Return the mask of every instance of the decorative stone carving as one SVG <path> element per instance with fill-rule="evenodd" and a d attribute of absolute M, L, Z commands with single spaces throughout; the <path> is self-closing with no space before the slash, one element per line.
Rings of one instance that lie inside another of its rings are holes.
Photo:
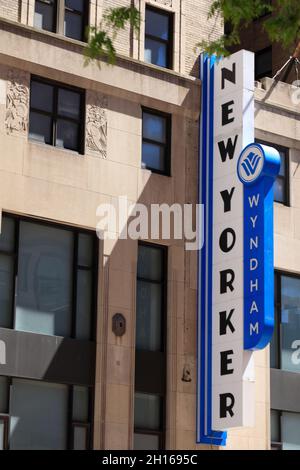
<path fill-rule="evenodd" d="M 103 158 L 107 158 L 107 98 L 94 92 L 88 92 L 87 99 L 87 106 L 86 113 L 87 111 L 86 124 L 86 150 L 95 154 L 101 155 Z"/>
<path fill-rule="evenodd" d="M 167 6 L 172 7 L 172 0 L 153 0 L 157 3 Z"/>
<path fill-rule="evenodd" d="M 28 124 L 29 93 L 29 76 L 24 72 L 15 70 L 8 73 L 6 107 L 6 116 L 5 123 L 6 131 L 10 134 L 14 132 L 27 134 Z"/>

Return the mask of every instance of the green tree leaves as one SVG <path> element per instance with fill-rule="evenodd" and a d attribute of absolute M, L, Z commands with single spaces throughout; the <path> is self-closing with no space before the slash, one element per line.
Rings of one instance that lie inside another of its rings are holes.
<path fill-rule="evenodd" d="M 229 47 L 240 43 L 240 31 L 242 27 L 246 27 L 254 20 L 265 14 L 273 12 L 275 14 L 265 19 L 263 26 L 268 34 L 272 42 L 279 42 L 286 48 L 293 46 L 300 37 L 300 0 L 277 0 L 273 3 L 267 0 L 215 0 L 212 3 L 209 13 L 209 18 L 218 17 L 223 19 L 225 23 L 230 24 L 230 32 L 217 40 L 213 41 L 205 40 L 197 44 L 198 47 L 210 54 L 214 53 L 218 55 L 229 55 Z"/>
<path fill-rule="evenodd" d="M 119 31 L 125 28 L 128 23 L 131 27 L 136 35 L 139 31 L 141 18 L 138 10 L 134 7 L 120 7 L 118 8 L 110 8 L 106 10 L 103 16 L 103 19 L 99 27 L 90 27 L 88 31 L 89 41 L 85 50 L 86 64 L 93 60 L 106 58 L 109 64 L 115 63 L 116 57 L 116 50 L 113 43 Z M 100 62 L 97 63 L 100 67 Z"/>

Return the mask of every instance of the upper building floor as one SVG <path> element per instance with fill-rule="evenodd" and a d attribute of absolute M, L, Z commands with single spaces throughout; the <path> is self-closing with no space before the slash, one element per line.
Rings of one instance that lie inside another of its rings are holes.
<path fill-rule="evenodd" d="M 199 73 L 196 44 L 209 36 L 213 40 L 223 33 L 221 22 L 209 21 L 207 17 L 211 2 L 207 0 L 84 0 L 0 0 L 0 16 L 8 20 L 20 23 L 25 26 L 37 29 L 45 33 L 44 40 L 50 42 L 53 35 L 79 42 L 85 42 L 87 37 L 87 27 L 94 27 L 100 25 L 106 10 L 112 7 L 126 7 L 135 6 L 140 12 L 142 21 L 139 34 L 135 35 L 133 29 L 129 26 L 118 33 L 114 43 L 119 54 L 138 60 L 143 61 L 184 74 L 198 77 Z"/>

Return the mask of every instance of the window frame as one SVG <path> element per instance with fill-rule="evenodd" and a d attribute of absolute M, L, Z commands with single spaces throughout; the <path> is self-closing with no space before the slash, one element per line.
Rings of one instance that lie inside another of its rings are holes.
<path fill-rule="evenodd" d="M 270 146 L 274 148 L 285 155 L 285 176 L 279 175 L 276 177 L 276 181 L 278 179 L 284 181 L 284 200 L 282 201 L 278 201 L 274 199 L 274 202 L 285 206 L 290 207 L 290 149 L 287 147 L 282 146 L 278 144 L 275 144 L 271 142 L 268 142 L 262 139 L 255 139 L 256 142 L 263 145 Z"/>
<path fill-rule="evenodd" d="M 269 76 L 272 77 L 273 69 L 273 49 L 272 45 L 269 46 L 263 49 L 256 51 L 255 52 L 255 81 L 261 80 L 261 79 Z M 256 64 L 257 56 L 260 56 L 267 52 L 270 52 L 271 54 L 271 70 L 258 74 L 257 73 L 257 69 Z"/>
<path fill-rule="evenodd" d="M 64 36 L 70 39 L 78 41 L 85 42 L 86 33 L 86 28 L 88 27 L 89 23 L 90 2 L 83 1 L 83 12 L 80 12 L 80 11 L 73 8 L 67 7 L 66 2 L 65 0 L 62 2 L 64 3 L 63 8 L 64 6 L 64 19 L 63 17 L 64 23 L 66 18 L 66 13 L 67 11 L 77 15 L 81 17 L 82 21 L 81 40 L 72 38 L 71 37 L 64 34 Z"/>
<path fill-rule="evenodd" d="M 277 336 L 276 351 L 276 363 L 277 367 L 274 368 L 277 370 L 286 370 L 282 368 L 281 352 L 282 350 L 282 307 L 281 290 L 282 292 L 281 283 L 282 276 L 300 280 L 300 274 L 291 273 L 276 269 L 274 274 L 275 278 L 275 322 L 274 331 L 276 327 Z M 298 373 L 297 371 L 293 373 Z"/>
<path fill-rule="evenodd" d="M 84 146 L 85 140 L 85 124 L 86 112 L 85 108 L 86 98 L 86 90 L 63 84 L 59 82 L 47 79 L 39 76 L 31 75 L 30 86 L 29 124 L 28 139 L 32 143 L 36 143 L 42 145 L 47 145 L 56 149 L 75 153 L 79 155 L 85 155 L 85 150 Z M 63 120 L 78 125 L 78 133 L 77 150 L 56 146 L 57 130 L 57 120 Z M 31 112 L 49 117 L 51 120 L 51 144 L 41 142 L 35 139 L 30 137 L 30 118 Z M 64 116 L 58 113 L 58 95 L 60 89 L 73 92 L 78 94 L 80 98 L 79 113 L 79 118 L 77 119 Z M 53 87 L 53 112 L 38 109 L 32 106 L 32 83 L 34 82 Z"/>
<path fill-rule="evenodd" d="M 84 340 L 94 342 L 96 339 L 97 313 L 98 283 L 99 244 L 96 234 L 92 231 L 57 223 L 52 221 L 32 218 L 33 217 L 19 216 L 14 214 L 3 212 L 1 216 L 15 220 L 15 249 L 14 256 L 15 260 L 14 265 L 13 296 L 12 308 L 13 308 L 11 324 L 12 325 L 10 329 L 15 330 L 16 320 L 16 293 L 18 270 L 19 247 L 20 237 L 20 226 L 21 222 L 25 222 L 59 229 L 72 232 L 73 236 L 73 248 L 72 281 L 72 293 L 71 300 L 72 306 L 70 335 L 63 337 L 76 340 L 77 341 L 85 341 L 76 338 L 76 324 L 77 310 L 76 305 L 77 283 L 77 274 L 79 270 L 90 270 L 92 274 L 92 297 L 89 340 Z M 86 234 L 93 237 L 93 258 L 91 267 L 87 268 L 78 265 L 77 258 L 78 248 L 76 254 L 75 251 L 78 246 L 79 234 Z"/>
<path fill-rule="evenodd" d="M 162 281 L 159 282 L 162 284 L 162 290 L 161 309 L 162 307 L 161 337 L 162 347 L 159 353 L 141 350 L 144 358 L 147 356 L 151 359 L 151 354 L 155 365 L 155 361 L 160 360 L 163 354 L 163 359 L 164 375 L 159 383 L 154 380 L 152 382 L 153 389 L 149 391 L 148 385 L 144 379 L 146 377 L 139 377 L 138 386 L 137 385 L 137 376 L 135 376 L 135 392 L 156 395 L 161 398 L 161 410 L 160 414 L 161 428 L 158 430 L 154 430 L 143 428 L 136 428 L 134 425 L 134 433 L 149 435 L 155 435 L 159 436 L 159 442 L 160 450 L 165 450 L 166 432 L 166 398 L 167 386 L 166 382 L 167 358 L 167 307 L 168 285 L 168 247 L 154 243 L 142 241 L 138 241 L 138 247 L 143 246 L 161 250 L 162 256 Z M 136 283 L 140 280 L 147 283 L 147 278 L 142 278 L 138 276 L 138 269 L 136 275 Z M 140 350 L 135 349 L 136 357 Z M 148 278 L 148 282 L 152 282 Z"/>
<path fill-rule="evenodd" d="M 53 0 L 53 19 L 52 17 L 53 24 L 53 28 L 52 30 L 48 30 L 43 28 L 37 28 L 35 25 L 34 27 L 42 31 L 45 31 L 53 33 L 57 33 L 58 27 L 58 18 L 59 6 L 58 4 L 59 0 Z M 36 9 L 35 8 L 37 3 L 46 5 L 50 3 L 47 2 L 47 0 L 35 0 L 34 7 L 34 15 L 36 11 Z"/>
<path fill-rule="evenodd" d="M 8 450 L 9 446 L 9 419 L 10 419 L 8 414 L 0 414 L 0 422 L 2 421 L 4 424 L 4 429 L 3 446 L 3 450 Z"/>
<path fill-rule="evenodd" d="M 271 418 L 271 412 L 274 411 L 277 413 L 278 413 L 278 429 L 280 440 L 281 440 L 282 432 L 282 426 L 281 422 L 282 416 L 282 411 L 275 409 L 271 409 L 270 412 L 270 420 Z M 271 439 L 271 450 L 282 450 L 282 442 L 280 441 L 281 442 L 272 441 Z"/>
<path fill-rule="evenodd" d="M 166 69 L 173 70 L 174 64 L 174 13 L 161 8 L 158 8 L 150 4 L 146 4 L 145 11 L 145 25 L 144 48 L 144 53 L 146 48 L 146 39 L 148 38 L 152 40 L 160 43 L 166 45 L 166 67 L 162 66 L 152 63 L 152 62 L 148 64 L 152 65 Z M 146 33 L 146 21 L 147 11 L 151 11 L 169 18 L 169 24 L 168 39 L 163 39 L 153 35 Z"/>
<path fill-rule="evenodd" d="M 150 108 L 142 106 L 142 148 L 141 163 L 142 169 L 145 169 L 157 174 L 170 177 L 172 176 L 171 171 L 171 165 L 172 143 L 172 115 L 168 113 Z M 144 113 L 147 114 L 165 119 L 166 125 L 166 143 L 161 143 L 157 141 L 144 137 Z M 164 157 L 164 170 L 155 169 L 147 165 L 143 162 L 143 144 L 144 142 L 159 146 L 165 150 Z"/>
<path fill-rule="evenodd" d="M 11 395 L 10 391 L 13 381 L 20 379 L 25 381 L 41 383 L 62 385 L 67 387 L 68 394 L 67 417 L 66 425 L 67 429 L 66 450 L 73 450 L 73 445 L 74 431 L 73 427 L 74 425 L 88 428 L 86 446 L 87 444 L 87 450 L 92 450 L 93 446 L 94 420 L 95 391 L 95 386 L 80 385 L 87 388 L 89 393 L 88 395 L 89 399 L 88 414 L 88 423 L 82 423 L 73 421 L 72 415 L 73 405 L 73 400 L 74 384 L 71 385 L 66 383 L 49 381 L 47 380 L 39 380 L 26 377 L 8 376 L 2 375 L 0 374 L 1 377 L 7 378 L 8 394 L 8 413 L 4 414 L 0 414 L 0 419 L 6 419 L 6 439 L 4 442 L 6 445 L 5 450 L 9 450 L 9 436 L 10 414 L 10 405 Z"/>
<path fill-rule="evenodd" d="M 90 9 L 90 2 L 84 1 L 84 5 L 83 12 L 71 8 L 66 6 L 66 0 L 54 0 L 53 11 L 53 30 L 50 31 L 42 28 L 34 27 L 42 31 L 50 32 L 56 34 L 57 34 L 74 41 L 87 42 L 86 34 L 86 29 L 89 25 Z M 81 39 L 75 39 L 71 37 L 64 34 L 64 26 L 66 10 L 82 17 L 82 24 Z M 47 4 L 47 0 L 35 0 L 34 11 L 35 14 L 35 8 L 36 2 L 44 4 Z"/>

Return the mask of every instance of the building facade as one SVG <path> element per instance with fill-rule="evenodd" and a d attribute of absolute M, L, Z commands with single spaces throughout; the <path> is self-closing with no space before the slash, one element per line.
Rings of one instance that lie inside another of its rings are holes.
<path fill-rule="evenodd" d="M 144 235 L 138 241 L 122 237 L 126 220 L 109 226 L 110 236 L 100 241 L 96 234 L 100 204 L 117 205 L 121 196 L 133 205 L 197 204 L 198 194 L 199 121 L 201 109 L 198 53 L 194 45 L 209 35 L 218 38 L 223 26 L 206 20 L 210 1 L 200 0 L 113 0 L 0 0 L 0 207 L 2 211 L 0 247 L 0 448 L 19 449 L 212 449 L 210 445 L 196 445 L 196 381 L 197 251 L 185 251 L 184 240 L 153 239 Z M 274 446 L 297 445 L 294 429 L 300 429 L 300 408 L 297 400 L 300 384 L 299 365 L 294 364 L 297 336 L 300 341 L 298 275 L 300 271 L 300 182 L 299 105 L 295 88 L 282 82 L 274 90 L 267 78 L 256 87 L 256 139 L 280 146 L 283 164 L 276 186 L 275 221 L 275 256 L 278 323 L 270 355 L 269 348 L 255 354 L 256 380 L 256 428 L 230 430 L 227 449 L 268 449 Z M 84 63 L 85 27 L 98 25 L 106 8 L 133 4 L 141 10 L 142 24 L 138 37 L 128 27 L 116 37 L 118 57 L 115 65 Z"/>

